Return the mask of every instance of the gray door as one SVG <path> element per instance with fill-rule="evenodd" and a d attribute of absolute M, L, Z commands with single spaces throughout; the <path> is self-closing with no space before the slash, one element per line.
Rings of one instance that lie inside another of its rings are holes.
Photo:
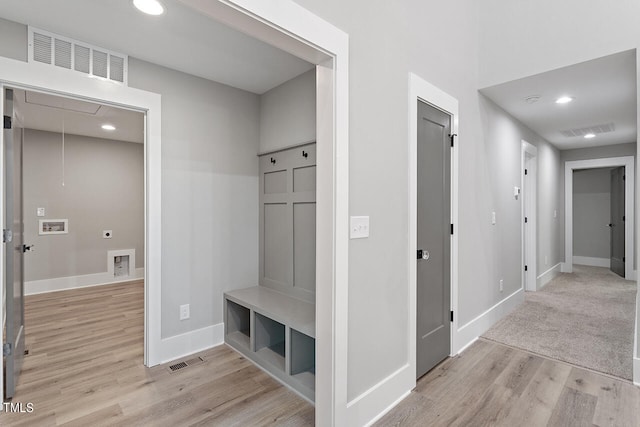
<path fill-rule="evenodd" d="M 22 131 L 12 126 L 13 112 L 13 90 L 5 89 L 4 145 L 5 165 L 5 210 L 4 214 L 5 228 L 5 275 L 4 279 L 6 300 L 6 320 L 5 343 L 6 352 L 4 367 L 5 390 L 4 398 L 12 398 L 15 394 L 15 388 L 22 364 L 25 346 L 24 322 L 23 243 L 22 190 Z"/>
<path fill-rule="evenodd" d="M 450 352 L 450 238 L 451 234 L 450 213 L 450 116 L 418 100 L 417 183 L 417 249 L 417 377 L 419 378 L 448 356 Z"/>
<path fill-rule="evenodd" d="M 611 251 L 610 270 L 624 278 L 625 276 L 625 224 L 624 220 L 625 204 L 625 167 L 619 167 L 611 170 L 611 208 L 610 212 L 611 216 L 609 227 L 610 227 L 611 243 Z"/>

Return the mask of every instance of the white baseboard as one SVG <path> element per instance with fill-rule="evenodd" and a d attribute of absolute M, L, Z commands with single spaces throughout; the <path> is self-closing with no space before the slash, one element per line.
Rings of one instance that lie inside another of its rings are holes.
<path fill-rule="evenodd" d="M 538 276 L 536 282 L 536 290 L 541 290 L 544 286 L 550 282 L 562 272 L 562 262 L 557 264 Z"/>
<path fill-rule="evenodd" d="M 453 348 L 455 352 L 452 354 L 457 354 L 484 333 L 499 320 L 508 314 L 524 301 L 524 292 L 522 287 L 486 311 L 458 329 L 453 338 L 454 344 Z"/>
<path fill-rule="evenodd" d="M 633 382 L 635 385 L 640 387 L 640 358 L 634 357 L 633 362 Z"/>
<path fill-rule="evenodd" d="M 574 264 L 590 266 L 610 268 L 610 259 L 608 258 L 586 257 L 584 256 L 573 256 L 573 262 Z"/>
<path fill-rule="evenodd" d="M 410 365 L 408 363 L 354 399 L 347 403 L 347 421 L 344 425 L 353 426 L 368 426 L 372 424 L 383 416 L 409 394 L 416 384 L 415 371 L 410 369 Z M 381 412 L 381 408 L 385 408 Z"/>
<path fill-rule="evenodd" d="M 160 349 L 160 363 L 164 363 L 185 357 L 201 351 L 209 349 L 224 343 L 224 323 L 213 325 L 171 337 L 162 339 Z"/>
<path fill-rule="evenodd" d="M 107 272 L 84 275 L 38 280 L 25 282 L 24 295 L 31 295 L 80 288 L 102 285 L 114 284 L 133 280 L 144 279 L 144 268 L 137 268 L 133 277 L 131 276 L 123 276 L 115 277 Z"/>

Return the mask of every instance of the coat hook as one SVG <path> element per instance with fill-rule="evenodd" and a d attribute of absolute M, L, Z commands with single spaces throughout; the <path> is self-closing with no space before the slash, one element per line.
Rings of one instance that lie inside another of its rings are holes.
<path fill-rule="evenodd" d="M 309 157 L 308 156 L 308 153 L 303 150 L 302 152 L 302 156 L 305 158 Z"/>
<path fill-rule="evenodd" d="M 276 164 L 276 161 L 272 156 L 270 160 L 272 164 Z"/>

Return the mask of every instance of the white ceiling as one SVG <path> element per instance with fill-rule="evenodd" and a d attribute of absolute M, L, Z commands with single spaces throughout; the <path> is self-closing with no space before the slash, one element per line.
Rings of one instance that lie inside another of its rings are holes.
<path fill-rule="evenodd" d="M 513 116 L 560 149 L 567 149 L 635 142 L 637 138 L 636 107 L 636 51 L 631 50 L 494 86 L 480 90 L 484 94 Z M 581 136 L 566 137 L 560 131 L 603 125 L 613 123 L 615 131 L 596 134 L 596 138 L 586 139 Z M 555 100 L 561 96 L 570 96 L 575 99 L 567 104 L 556 104 Z M 525 98 L 536 95 L 541 98 L 535 103 L 525 103 Z"/>
<path fill-rule="evenodd" d="M 143 113 L 103 105 L 35 92 L 14 90 L 14 109 L 20 126 L 26 128 L 60 133 L 64 130 L 65 134 L 71 134 L 138 143 L 144 143 L 144 117 Z M 110 124 L 117 128 L 112 131 L 107 131 L 100 128 L 104 124 Z"/>
<path fill-rule="evenodd" d="M 132 6 L 132 0 L 28 0 L 0 0 L 0 17 L 35 27 L 171 68 L 255 93 L 261 94 L 314 67 L 309 63 L 201 15 L 175 0 L 162 0 L 166 10 L 165 14 L 158 17 L 144 15 Z"/>

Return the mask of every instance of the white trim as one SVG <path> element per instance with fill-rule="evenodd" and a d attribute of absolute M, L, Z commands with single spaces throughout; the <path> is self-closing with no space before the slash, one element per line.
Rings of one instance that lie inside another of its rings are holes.
<path fill-rule="evenodd" d="M 516 291 L 483 313 L 461 327 L 458 331 L 458 340 L 456 343 L 456 354 L 466 347 L 484 333 L 499 320 L 508 314 L 524 301 L 524 290 L 521 288 Z"/>
<path fill-rule="evenodd" d="M 408 122 L 409 129 L 408 136 L 408 180 L 409 198 L 408 202 L 409 222 L 407 256 L 409 260 L 408 306 L 407 330 L 409 347 L 408 352 L 410 371 L 414 374 L 407 379 L 404 391 L 414 389 L 416 382 L 416 332 L 417 312 L 416 308 L 417 294 L 417 281 L 416 277 L 417 265 L 416 255 L 417 244 L 417 101 L 421 100 L 443 111 L 451 116 L 451 134 L 459 134 L 458 127 L 459 119 L 458 100 L 413 73 L 409 73 Z M 458 135 L 451 153 L 451 222 L 459 231 L 458 223 L 458 158 L 459 148 L 462 139 Z M 458 230 L 451 236 L 450 261 L 451 310 L 458 315 Z M 451 344 L 450 355 L 456 354 L 457 343 L 459 339 L 457 331 L 458 318 L 456 314 L 451 325 Z M 386 398 L 391 402 L 397 399 L 399 395 L 390 395 Z"/>
<path fill-rule="evenodd" d="M 520 206 L 522 215 L 521 222 L 522 262 L 521 268 L 522 274 L 522 282 L 526 291 L 537 291 L 537 282 L 536 278 L 537 274 L 537 148 L 525 140 L 521 140 L 521 184 L 522 194 Z M 525 178 L 525 169 L 528 172 Z M 525 264 L 528 268 L 525 272 Z"/>
<path fill-rule="evenodd" d="M 608 258 L 587 257 L 583 256 L 578 256 L 574 255 L 572 258 L 573 264 L 589 266 L 604 267 L 610 268 L 610 259 Z"/>
<path fill-rule="evenodd" d="M 136 268 L 131 276 L 115 278 L 113 274 L 106 272 L 84 275 L 72 276 L 48 279 L 44 279 L 25 282 L 25 295 L 31 295 L 82 288 L 122 283 L 137 280 L 144 279 L 144 268 Z"/>
<path fill-rule="evenodd" d="M 633 156 L 625 156 L 623 157 L 602 158 L 586 160 L 570 161 L 565 162 L 565 264 L 562 272 L 572 272 L 573 258 L 573 171 L 577 169 L 588 169 L 595 168 L 624 166 L 626 178 L 625 181 L 625 214 L 626 218 L 635 218 L 634 214 L 635 194 L 635 160 Z M 633 280 L 634 256 L 634 221 L 625 221 L 625 258 L 630 261 L 625 262 L 625 278 L 628 280 Z"/>
<path fill-rule="evenodd" d="M 201 13 L 259 40 L 281 49 L 317 65 L 317 148 L 316 237 L 316 425 L 345 425 L 347 419 L 348 287 L 349 215 L 349 37 L 346 33 L 290 0 L 179 0 Z"/>
<path fill-rule="evenodd" d="M 634 356 L 633 361 L 633 384 L 640 387 L 640 358 Z"/>
<path fill-rule="evenodd" d="M 537 290 L 541 289 L 545 286 L 561 273 L 562 265 L 564 263 L 559 263 L 557 264 L 541 274 L 537 278 Z"/>
<path fill-rule="evenodd" d="M 115 275 L 115 265 L 114 258 L 118 256 L 129 256 L 129 269 L 128 276 L 133 276 L 135 273 L 136 258 L 135 255 L 135 249 L 126 249 L 122 250 L 107 250 L 107 272 L 112 279 Z"/>
<path fill-rule="evenodd" d="M 161 350 L 160 363 L 164 363 L 176 360 L 195 353 L 209 349 L 224 343 L 224 323 L 213 325 L 167 338 L 161 339 Z"/>
<path fill-rule="evenodd" d="M 403 400 L 410 395 L 411 391 L 408 391 L 404 394 L 398 399 L 390 405 L 384 410 L 380 413 L 368 423 L 364 426 L 367 427 L 372 425 L 376 422 L 389 412 L 397 405 Z"/>
<path fill-rule="evenodd" d="M 407 389 L 406 384 L 411 381 L 415 382 L 415 369 L 408 364 L 406 364 L 349 402 L 347 408 L 348 412 L 347 426 L 355 426 L 370 425 L 380 418 L 410 393 L 415 386 Z"/>
<path fill-rule="evenodd" d="M 107 81 L 78 75 L 37 62 L 29 63 L 0 57 L 0 90 L 7 86 L 103 103 L 125 108 L 146 112 L 144 153 L 145 159 L 144 181 L 145 195 L 145 311 L 144 334 L 144 362 L 146 366 L 152 366 L 159 363 L 161 316 L 161 205 L 161 104 L 160 95 Z M 0 212 L 4 207 L 4 194 L 0 194 Z M 0 258 L 4 256 L 4 247 L 0 244 Z M 3 135 L 0 133 L 0 152 L 3 146 Z M 3 281 L 4 271 L 0 269 L 0 280 Z M 0 402 L 4 396 L 0 387 Z M 4 380 L 0 372 L 0 381 Z"/>

